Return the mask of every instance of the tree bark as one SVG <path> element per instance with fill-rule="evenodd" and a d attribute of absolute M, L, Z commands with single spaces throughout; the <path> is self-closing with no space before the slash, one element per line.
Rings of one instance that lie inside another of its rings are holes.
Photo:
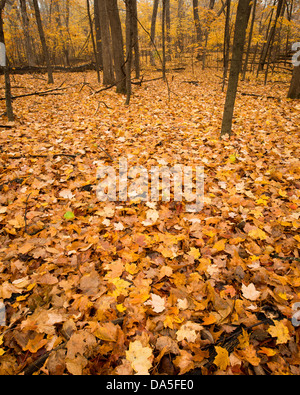
<path fill-rule="evenodd" d="M 33 2 L 35 13 L 36 20 L 41 43 L 43 51 L 43 53 L 47 67 L 48 77 L 48 81 L 49 85 L 54 83 L 52 69 L 50 61 L 49 53 L 48 48 L 46 42 L 45 36 L 42 23 L 38 2 L 37 0 L 33 0 Z"/>
<path fill-rule="evenodd" d="M 138 25 L 138 19 L 137 4 L 137 0 L 133 0 L 133 12 L 132 23 L 133 39 L 134 59 L 135 71 L 135 75 L 136 79 L 140 79 L 140 50 L 139 46 Z"/>
<path fill-rule="evenodd" d="M 126 93 L 126 79 L 124 54 L 124 44 L 118 6 L 117 0 L 106 0 L 106 5 L 110 24 L 112 41 L 112 50 L 114 62 L 114 67 L 116 79 L 116 89 L 117 93 Z"/>
<path fill-rule="evenodd" d="M 253 10 L 251 23 L 248 41 L 248 45 L 247 49 L 246 56 L 243 68 L 243 73 L 242 80 L 244 80 L 246 75 L 248 64 L 249 57 L 250 53 L 252 39 L 254 27 L 254 25 L 256 13 L 257 0 L 254 0 L 253 6 Z"/>
<path fill-rule="evenodd" d="M 300 66 L 296 66 L 294 69 L 292 78 L 288 94 L 288 98 L 293 99 L 300 99 Z"/>
<path fill-rule="evenodd" d="M 165 41 L 166 43 L 165 36 L 165 30 L 166 12 L 166 0 L 162 0 L 162 76 L 164 81 L 166 78 L 166 48 Z"/>
<path fill-rule="evenodd" d="M 263 48 L 259 65 L 259 71 L 263 70 L 264 66 L 266 62 L 267 56 L 274 38 L 275 33 L 278 20 L 281 14 L 282 8 L 285 4 L 284 0 L 278 0 L 276 14 L 274 22 L 270 30 L 268 35 L 266 44 Z"/>
<path fill-rule="evenodd" d="M 196 32 L 198 56 L 199 58 L 202 45 L 202 31 L 200 19 L 199 14 L 199 7 L 198 0 L 193 0 L 193 11 L 194 23 Z"/>
<path fill-rule="evenodd" d="M 103 66 L 102 52 L 101 39 L 101 31 L 100 22 L 99 7 L 98 0 L 94 0 L 94 18 L 96 41 L 96 49 L 99 67 L 102 68 Z"/>
<path fill-rule="evenodd" d="M 156 24 L 158 9 L 159 4 L 159 0 L 154 0 L 153 7 L 152 17 L 151 22 L 151 34 L 150 32 L 151 40 L 150 45 L 152 49 L 153 43 L 155 44 L 155 40 Z M 153 66 L 155 66 L 155 59 L 154 54 L 156 54 L 156 50 L 154 48 L 150 53 L 150 64 Z"/>
<path fill-rule="evenodd" d="M 101 80 L 100 77 L 100 65 L 99 67 L 97 52 L 96 45 L 93 28 L 93 23 L 91 15 L 90 8 L 89 0 L 86 0 L 87 8 L 87 12 L 90 26 L 91 38 L 94 53 L 96 65 L 96 70 L 98 82 L 99 84 Z"/>
<path fill-rule="evenodd" d="M 7 58 L 6 53 L 6 51 L 3 57 L 5 62 L 5 66 L 1 66 L 4 68 L 5 84 L 5 90 L 6 108 L 7 116 L 9 121 L 13 121 L 14 117 L 12 105 L 11 88 L 9 71 Z M 5 6 L 6 2 L 6 0 L 1 0 L 0 3 L 0 43 L 2 43 L 3 50 L 5 51 L 5 42 L 3 24 L 3 10 Z"/>
<path fill-rule="evenodd" d="M 112 56 L 111 47 L 111 38 L 109 24 L 108 14 L 106 4 L 106 0 L 98 0 L 99 10 L 100 21 L 101 33 L 102 55 L 103 59 L 103 85 L 111 85 L 115 83 L 113 68 Z"/>
<path fill-rule="evenodd" d="M 22 25 L 24 34 L 25 42 L 25 47 L 27 58 L 28 66 L 30 67 L 36 65 L 34 64 L 34 60 L 33 53 L 31 43 L 29 29 L 29 20 L 27 12 L 26 0 L 20 0 L 20 5 L 22 21 Z"/>
<path fill-rule="evenodd" d="M 132 91 L 131 82 L 131 78 L 132 56 L 132 34 L 133 36 L 132 28 L 132 24 L 133 6 L 132 1 L 134 0 L 125 0 L 126 4 L 126 95 L 127 95 L 125 104 L 128 105 L 130 104 L 131 95 Z"/>
<path fill-rule="evenodd" d="M 236 17 L 232 59 L 229 78 L 226 98 L 222 123 L 221 136 L 223 136 L 226 134 L 231 135 L 232 131 L 232 123 L 237 90 L 238 85 L 239 77 L 242 67 L 243 54 L 245 42 L 247 28 L 251 10 L 250 0 L 239 0 Z"/>
<path fill-rule="evenodd" d="M 222 92 L 224 91 L 226 79 L 227 77 L 229 65 L 230 45 L 230 18 L 231 0 L 226 0 L 226 19 L 225 23 L 224 42 L 223 63 L 223 68 L 224 66 L 223 73 L 223 77 Z"/>

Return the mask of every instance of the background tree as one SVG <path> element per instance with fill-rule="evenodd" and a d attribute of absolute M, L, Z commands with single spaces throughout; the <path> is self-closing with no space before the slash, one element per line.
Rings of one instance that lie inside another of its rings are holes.
<path fill-rule="evenodd" d="M 122 30 L 118 7 L 117 0 L 106 0 L 106 5 L 108 13 L 109 20 L 111 33 L 112 43 L 112 51 L 114 62 L 114 67 L 115 75 L 116 79 L 117 93 L 126 93 L 126 75 L 125 71 L 124 48 L 123 50 L 124 44 Z"/>
<path fill-rule="evenodd" d="M 0 0 L 0 43 L 2 43 L 2 50 L 5 52 L 3 57 L 5 61 L 5 65 L 2 68 L 4 69 L 5 83 L 5 90 L 6 106 L 6 110 L 7 116 L 9 121 L 13 121 L 14 117 L 12 105 L 11 88 L 9 70 L 6 52 L 5 49 L 5 41 L 3 25 L 3 12 L 6 2 L 6 0 Z"/>
<path fill-rule="evenodd" d="M 242 67 L 243 54 L 247 27 L 251 9 L 250 0 L 239 0 L 237 11 L 235 26 L 235 31 L 234 35 L 233 48 L 232 59 L 229 78 L 226 98 L 222 123 L 221 136 L 227 134 L 231 135 L 232 131 L 232 122 L 235 102 L 239 78 Z"/>
<path fill-rule="evenodd" d="M 50 58 L 48 48 L 46 42 L 43 26 L 40 13 L 39 5 L 37 0 L 33 0 L 34 9 L 39 35 L 43 51 L 44 58 L 46 63 L 48 75 L 48 81 L 49 85 L 54 83 L 53 76 L 52 67 L 50 62 Z"/>

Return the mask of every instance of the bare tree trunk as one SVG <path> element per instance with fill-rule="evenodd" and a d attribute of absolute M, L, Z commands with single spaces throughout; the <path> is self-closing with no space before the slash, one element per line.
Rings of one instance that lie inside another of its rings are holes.
<path fill-rule="evenodd" d="M 42 23 L 39 6 L 37 0 L 33 0 L 33 2 L 35 13 L 36 20 L 41 43 L 43 51 L 43 53 L 46 63 L 48 75 L 48 83 L 50 84 L 54 83 L 52 70 L 48 49 L 46 42 L 45 36 Z"/>
<path fill-rule="evenodd" d="M 20 0 L 20 5 L 22 20 L 22 25 L 24 34 L 25 42 L 25 46 L 28 64 L 30 66 L 34 66 L 34 59 L 32 50 L 30 37 L 29 30 L 29 20 L 27 12 L 26 0 Z"/>
<path fill-rule="evenodd" d="M 234 38 L 232 59 L 227 92 L 222 124 L 221 135 L 222 137 L 226 134 L 231 135 L 232 131 L 232 124 L 234 108 L 240 72 L 241 72 L 242 66 L 243 54 L 247 28 L 251 10 L 250 0 L 239 0 L 236 17 Z"/>
<path fill-rule="evenodd" d="M 224 66 L 223 73 L 223 77 L 222 92 L 224 91 L 225 85 L 225 84 L 227 77 L 229 65 L 230 44 L 230 18 L 231 0 L 226 0 L 226 19 L 225 23 L 224 42 L 223 63 L 223 68 Z"/>
<path fill-rule="evenodd" d="M 288 94 L 288 98 L 293 99 L 300 99 L 300 65 L 294 68 L 293 74 L 289 90 Z"/>
<path fill-rule="evenodd" d="M 199 7 L 198 0 L 193 0 L 193 10 L 194 22 L 196 31 L 197 43 L 197 47 L 198 54 L 197 58 L 200 58 L 200 53 L 202 45 L 202 31 L 200 19 L 199 14 Z"/>
<path fill-rule="evenodd" d="M 13 109 L 12 107 L 11 88 L 9 71 L 7 59 L 5 48 L 5 42 L 3 26 L 3 10 L 5 6 L 6 2 L 6 0 L 1 0 L 0 3 L 0 43 L 2 43 L 2 48 L 5 52 L 4 56 L 3 57 L 4 63 L 2 67 L 4 68 L 5 84 L 5 88 L 6 108 L 7 116 L 9 121 L 13 121 L 14 119 Z"/>
<path fill-rule="evenodd" d="M 132 56 L 132 34 L 133 36 L 132 27 L 132 23 L 133 7 L 132 0 L 125 0 L 126 4 L 126 93 L 127 95 L 125 104 L 128 105 L 130 104 L 131 95 L 132 91 L 131 82 L 131 78 Z"/>
<path fill-rule="evenodd" d="M 140 79 L 140 50 L 139 46 L 138 25 L 138 19 L 137 4 L 137 0 L 133 0 L 133 14 L 132 21 L 133 27 L 132 25 L 133 35 L 133 44 L 134 54 L 135 74 L 136 79 Z"/>
<path fill-rule="evenodd" d="M 162 0 L 162 76 L 164 81 L 166 78 L 166 55 L 165 36 L 165 28 L 166 10 L 166 0 Z"/>
<path fill-rule="evenodd" d="M 159 4 L 159 0 L 154 0 L 153 7 L 152 17 L 151 22 L 151 31 L 150 36 L 151 34 L 151 40 L 150 44 L 151 48 L 155 42 L 155 38 L 156 24 L 158 9 Z M 150 64 L 153 66 L 155 66 L 155 61 L 154 54 L 156 54 L 156 50 L 152 49 L 150 53 Z"/>
<path fill-rule="evenodd" d="M 94 35 L 93 27 L 93 23 L 91 15 L 90 8 L 89 0 L 86 0 L 87 8 L 87 12 L 90 26 L 91 38 L 93 49 L 96 65 L 96 70 L 98 82 L 99 83 L 101 82 L 100 75 L 100 68 L 99 66 L 97 53 L 95 40 Z"/>
<path fill-rule="evenodd" d="M 246 75 L 248 64 L 249 57 L 250 53 L 252 39 L 254 26 L 255 19 L 256 13 L 257 0 L 254 0 L 253 7 L 252 19 L 250 29 L 248 41 L 248 45 L 247 49 L 246 56 L 243 68 L 243 73 L 242 80 L 244 80 Z"/>
<path fill-rule="evenodd" d="M 263 70 L 272 42 L 273 42 L 277 24 L 279 18 L 281 14 L 282 8 L 284 5 L 284 0 L 278 0 L 276 14 L 274 22 L 270 30 L 268 35 L 266 44 L 263 48 L 259 65 L 259 71 Z"/>
<path fill-rule="evenodd" d="M 125 65 L 123 43 L 123 38 L 118 6 L 117 0 L 106 0 L 106 5 L 110 24 L 112 41 L 112 50 L 114 62 L 114 67 L 116 79 L 117 93 L 126 93 L 126 74 L 124 69 Z"/>
<path fill-rule="evenodd" d="M 98 0 L 94 0 L 94 20 L 96 36 L 96 47 L 98 62 L 100 68 L 104 67 L 103 66 L 102 52 L 101 41 L 101 31 L 100 22 L 99 7 Z"/>
<path fill-rule="evenodd" d="M 103 85 L 111 85 L 115 82 L 113 70 L 112 54 L 111 49 L 111 40 L 109 23 L 108 14 L 106 6 L 106 0 L 98 0 L 101 31 L 102 56 L 103 58 Z"/>
<path fill-rule="evenodd" d="M 166 40 L 167 44 L 166 53 L 166 61 L 171 61 L 171 20 L 171 19 L 170 0 L 166 0 Z"/>

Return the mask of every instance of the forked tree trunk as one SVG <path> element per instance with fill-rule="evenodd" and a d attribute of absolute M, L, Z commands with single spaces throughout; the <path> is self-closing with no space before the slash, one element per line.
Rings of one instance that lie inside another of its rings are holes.
<path fill-rule="evenodd" d="M 232 131 L 232 122 L 235 102 L 239 78 L 242 67 L 243 54 L 247 28 L 250 15 L 251 7 L 251 0 L 239 0 L 236 17 L 234 38 L 233 47 L 232 59 L 229 78 L 225 105 L 221 132 L 221 136 L 224 136 L 226 134 L 231 135 Z"/>

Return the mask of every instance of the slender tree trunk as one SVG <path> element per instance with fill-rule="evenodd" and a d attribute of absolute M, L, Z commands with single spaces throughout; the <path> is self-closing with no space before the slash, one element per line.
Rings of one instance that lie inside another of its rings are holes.
<path fill-rule="evenodd" d="M 115 82 L 113 70 L 112 54 L 111 49 L 111 39 L 109 23 L 108 14 L 106 6 L 106 0 L 98 0 L 101 31 L 102 56 L 103 58 L 103 85 L 111 85 Z"/>
<path fill-rule="evenodd" d="M 139 46 L 138 25 L 138 19 L 137 4 L 137 0 L 133 0 L 133 15 L 132 20 L 133 42 L 134 56 L 135 74 L 136 79 L 140 79 L 140 50 Z"/>
<path fill-rule="evenodd" d="M 279 17 L 281 14 L 282 8 L 284 5 L 284 0 L 278 0 L 277 8 L 276 13 L 275 20 L 270 30 L 268 35 L 266 44 L 263 48 L 259 66 L 259 70 L 263 70 L 264 66 L 265 65 L 269 50 L 270 50 L 272 42 L 273 42 L 277 24 Z"/>
<path fill-rule="evenodd" d="M 152 17 L 151 22 L 151 34 L 150 32 L 151 40 L 150 45 L 151 49 L 150 54 L 150 64 L 153 66 L 155 66 L 155 59 L 154 54 L 156 54 L 156 50 L 154 49 L 152 49 L 153 43 L 155 43 L 155 38 L 156 24 L 158 9 L 159 4 L 159 0 L 154 0 L 153 7 Z"/>
<path fill-rule="evenodd" d="M 131 95 L 132 91 L 131 82 L 131 78 L 132 56 L 132 38 L 133 34 L 132 27 L 132 23 L 133 7 L 132 0 L 125 0 L 126 4 L 126 95 L 127 95 L 125 104 L 128 105 L 130 104 Z"/>
<path fill-rule="evenodd" d="M 4 52 L 3 57 L 3 66 L 0 67 L 4 69 L 5 85 L 6 108 L 6 110 L 7 116 L 9 121 L 13 121 L 14 117 L 12 105 L 11 90 L 10 77 L 9 73 L 8 60 L 6 55 L 5 46 L 5 42 L 3 24 L 3 10 L 5 6 L 6 0 L 1 0 L 0 3 L 0 41 L 2 48 Z"/>
<path fill-rule="evenodd" d="M 48 81 L 49 85 L 54 83 L 52 69 L 50 61 L 49 53 L 48 48 L 47 46 L 44 32 L 41 18 L 40 11 L 38 3 L 38 0 L 33 0 L 33 2 L 35 13 L 36 20 L 41 43 L 46 64 L 47 68 L 48 76 Z"/>
<path fill-rule="evenodd" d="M 103 66 L 102 52 L 101 39 L 101 31 L 100 22 L 99 7 L 98 0 L 94 0 L 94 20 L 96 36 L 96 49 L 99 67 L 102 68 Z"/>
<path fill-rule="evenodd" d="M 99 67 L 97 52 L 95 39 L 94 34 L 92 17 L 91 16 L 89 0 L 86 0 L 87 8 L 87 12 L 89 21 L 91 36 L 91 38 L 93 49 L 95 60 L 96 66 L 96 70 L 98 82 L 99 83 L 101 82 L 100 75 L 100 65 Z"/>
<path fill-rule="evenodd" d="M 163 80 L 167 79 L 166 78 L 166 49 L 165 40 L 165 28 L 166 10 L 166 0 L 162 0 L 162 72 Z"/>
<path fill-rule="evenodd" d="M 166 61 L 171 61 L 171 21 L 171 17 L 170 0 L 166 0 L 166 41 L 167 45 L 166 52 Z"/>
<path fill-rule="evenodd" d="M 198 0 L 193 0 L 193 13 L 195 28 L 196 32 L 197 44 L 197 50 L 198 54 L 197 58 L 201 57 L 200 53 L 202 45 L 202 31 L 200 19 L 199 14 L 199 7 Z"/>
<path fill-rule="evenodd" d="M 239 0 L 236 17 L 234 38 L 232 59 L 229 78 L 225 105 L 224 110 L 222 126 L 221 132 L 221 136 L 227 134 L 231 135 L 232 131 L 232 124 L 234 109 L 239 77 L 242 67 L 243 54 L 247 28 L 251 10 L 250 0 Z"/>
<path fill-rule="evenodd" d="M 254 0 L 253 7 L 252 17 L 249 35 L 248 41 L 248 45 L 247 49 L 246 56 L 243 68 L 243 73 L 242 80 L 245 80 L 246 73 L 247 71 L 248 63 L 250 52 L 252 39 L 254 26 L 255 19 L 256 13 L 257 0 Z"/>
<path fill-rule="evenodd" d="M 226 0 L 226 19 L 225 23 L 224 42 L 223 63 L 223 77 L 222 92 L 224 91 L 225 85 L 225 84 L 227 77 L 229 65 L 230 45 L 230 16 L 231 4 L 231 0 Z"/>
<path fill-rule="evenodd" d="M 123 38 L 118 6 L 117 0 L 106 0 L 106 5 L 108 13 L 110 24 L 112 40 L 112 50 L 114 62 L 114 67 L 116 79 L 117 93 L 126 93 L 126 78 L 125 67 Z"/>
<path fill-rule="evenodd" d="M 289 90 L 288 94 L 288 98 L 293 99 L 300 99 L 300 65 L 294 68 L 293 74 Z"/>
<path fill-rule="evenodd" d="M 29 20 L 27 12 L 26 0 L 20 0 L 20 7 L 21 11 L 22 23 L 25 41 L 25 46 L 27 58 L 27 61 L 29 66 L 33 66 L 34 64 L 34 60 L 30 37 L 29 30 Z"/>

